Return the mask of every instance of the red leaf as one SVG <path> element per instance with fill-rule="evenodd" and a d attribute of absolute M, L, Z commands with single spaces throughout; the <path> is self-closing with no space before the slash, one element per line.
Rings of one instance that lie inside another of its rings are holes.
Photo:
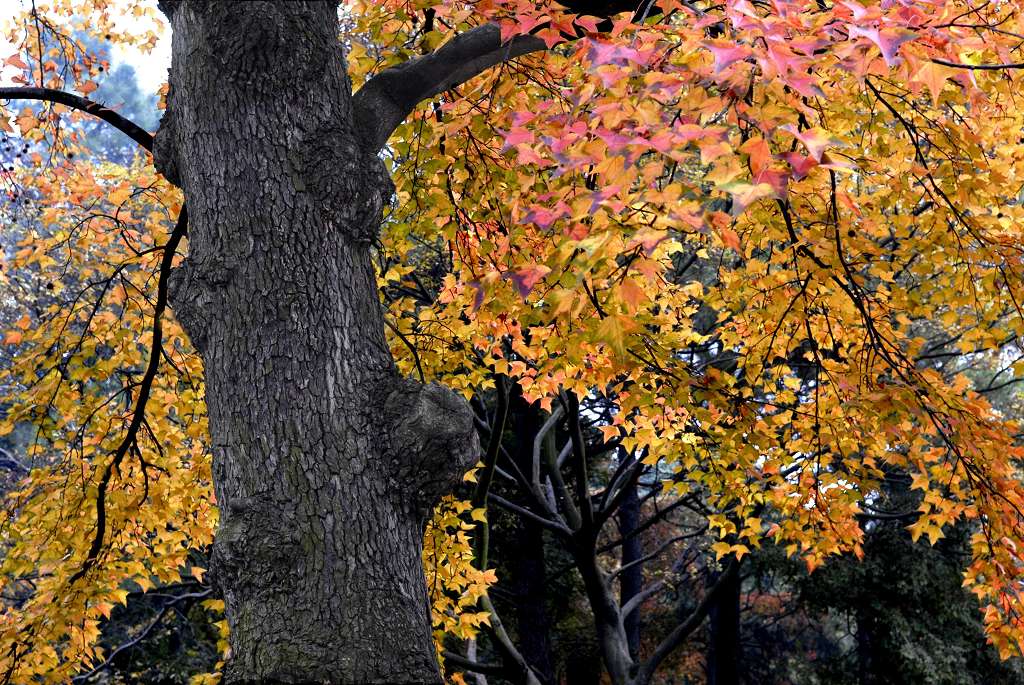
<path fill-rule="evenodd" d="M 812 157 L 808 156 L 803 156 L 796 152 L 788 152 L 781 156 L 790 164 L 792 171 L 792 177 L 798 181 L 806 177 L 811 170 L 820 163 Z"/>

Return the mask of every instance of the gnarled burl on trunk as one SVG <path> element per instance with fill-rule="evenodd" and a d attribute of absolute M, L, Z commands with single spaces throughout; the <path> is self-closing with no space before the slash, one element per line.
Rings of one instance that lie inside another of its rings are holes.
<path fill-rule="evenodd" d="M 347 683 L 435 683 L 439 681 L 420 552 L 426 514 L 479 455 L 471 411 L 463 400 L 437 384 L 423 386 L 400 377 L 388 349 L 370 251 L 393 188 L 369 134 L 356 128 L 352 95 L 337 29 L 337 2 L 185 2 L 161 2 L 174 31 L 168 108 L 154 144 L 157 168 L 183 189 L 190 214 L 189 255 L 172 279 L 172 306 L 204 359 L 216 491 L 221 515 L 210 569 L 225 598 L 232 650 L 226 682 Z"/>

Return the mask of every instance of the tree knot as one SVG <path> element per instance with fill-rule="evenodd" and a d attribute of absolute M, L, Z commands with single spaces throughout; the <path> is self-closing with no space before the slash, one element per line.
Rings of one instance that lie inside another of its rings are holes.
<path fill-rule="evenodd" d="M 363 148 L 351 132 L 334 123 L 327 123 L 304 136 L 299 148 L 289 158 L 293 168 L 293 181 L 296 190 L 309 192 L 317 209 L 326 219 L 345 232 L 351 241 L 369 244 L 377 238 L 385 207 L 394 193 L 394 186 L 383 162 L 376 154 Z"/>
<path fill-rule="evenodd" d="M 385 401 L 385 420 L 391 428 L 391 452 L 394 463 L 394 470 L 417 494 L 417 504 L 422 512 L 428 512 L 444 494 L 450 493 L 466 471 L 479 458 L 480 448 L 474 425 L 472 409 L 464 399 L 439 383 L 422 384 L 404 378 L 389 393 Z"/>

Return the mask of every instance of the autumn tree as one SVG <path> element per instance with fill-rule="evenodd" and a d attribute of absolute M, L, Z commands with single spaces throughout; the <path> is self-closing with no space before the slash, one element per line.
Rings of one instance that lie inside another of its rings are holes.
<path fill-rule="evenodd" d="M 640 651 L 628 616 L 667 584 L 665 577 L 616 595 L 617 576 L 595 555 L 605 525 L 645 477 L 648 490 L 700 502 L 711 533 L 721 588 L 751 549 L 768 537 L 813 569 L 835 552 L 863 552 L 858 516 L 896 467 L 923 493 L 911 535 L 936 541 L 961 518 L 978 524 L 965 581 L 983 601 L 988 636 L 1005 655 L 1024 645 L 1018 428 L 965 376 L 928 366 L 935 336 L 962 354 L 1004 354 L 1021 332 L 1020 143 L 1015 55 L 1022 24 L 1016 5 L 912 0 L 867 5 L 786 0 L 764 3 L 478 1 L 357 3 L 349 11 L 356 25 L 339 41 L 337 2 L 160 2 L 174 37 L 165 115 L 155 136 L 89 99 L 101 66 L 59 21 L 111 40 L 150 40 L 117 27 L 104 2 L 35 4 L 11 34 L 25 86 L 0 89 L 2 97 L 49 103 L 13 112 L 19 134 L 72 156 L 76 139 L 61 135 L 61 107 L 103 119 L 152 152 L 153 167 L 80 169 L 71 162 L 24 170 L 55 237 L 25 240 L 14 261 L 42 275 L 72 263 L 86 285 L 8 332 L 20 396 L 2 426 L 33 422 L 35 469 L 8 498 L 3 572 L 14 599 L 0 626 L 6 680 L 64 679 L 96 658 L 97 622 L 127 590 L 202 572 L 188 551 L 213 541 L 210 575 L 223 596 L 231 643 L 227 682 L 438 682 L 422 559 L 424 527 L 434 505 L 479 461 L 471 502 L 444 506 L 477 512 L 492 503 L 510 382 L 549 428 L 512 474 L 526 498 L 501 505 L 563 537 L 586 584 L 605 667 L 615 683 L 646 683 L 709 611 L 713 593 L 647 653 Z M 476 580 L 465 580 L 465 529 L 425 551 L 457 542 L 432 576 L 473 585 L 445 615 L 456 616 L 480 597 L 487 621 L 485 526 L 474 531 Z M 480 450 L 466 396 L 496 396 L 487 444 Z M 92 202 L 121 209 L 103 220 L 63 226 L 63 212 Z M 535 675 L 489 614 L 501 656 L 528 680 Z M 614 448 L 604 489 L 595 489 L 593 447 Z M 416 270 L 432 263 L 433 283 Z"/>

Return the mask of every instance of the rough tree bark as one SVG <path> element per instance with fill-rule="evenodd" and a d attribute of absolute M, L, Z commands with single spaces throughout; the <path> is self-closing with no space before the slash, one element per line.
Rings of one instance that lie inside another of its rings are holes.
<path fill-rule="evenodd" d="M 172 280 L 172 306 L 204 360 L 216 490 L 221 516 L 212 554 L 211 575 L 224 594 L 232 648 L 226 682 L 347 683 L 439 683 L 420 556 L 426 513 L 479 455 L 470 408 L 463 400 L 438 385 L 422 386 L 400 377 L 384 341 L 382 313 L 369 251 L 393 188 L 383 165 L 355 122 L 350 85 L 337 29 L 337 2 L 185 2 L 161 2 L 174 30 L 168 108 L 154 144 L 157 168 L 183 189 L 190 214 L 189 255 Z"/>

